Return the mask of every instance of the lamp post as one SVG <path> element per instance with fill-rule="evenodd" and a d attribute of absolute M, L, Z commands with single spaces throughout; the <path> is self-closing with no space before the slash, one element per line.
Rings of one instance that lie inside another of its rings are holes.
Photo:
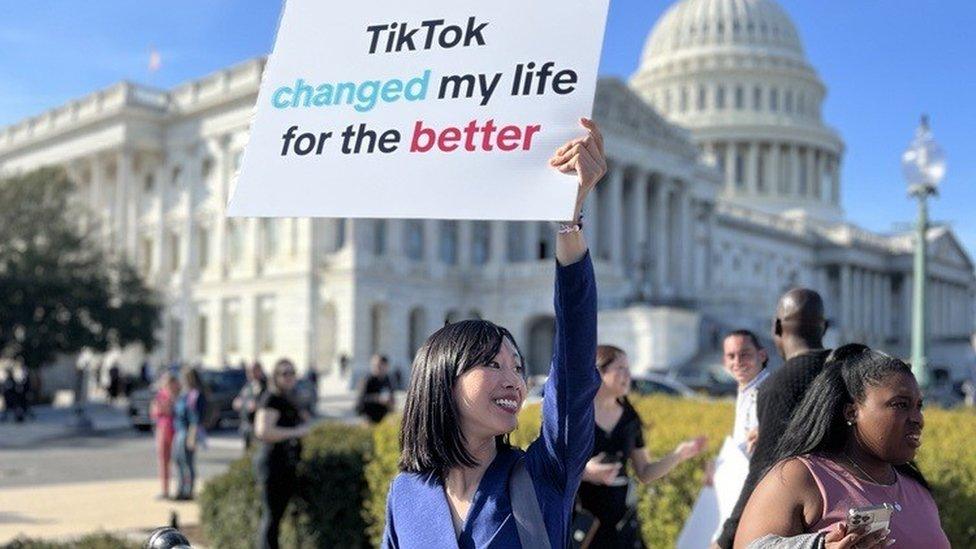
<path fill-rule="evenodd" d="M 929 382 L 926 366 L 926 275 L 927 271 L 926 238 L 928 224 L 927 197 L 937 195 L 938 185 L 945 176 L 946 164 L 942 149 L 935 141 L 930 130 L 927 116 L 923 116 L 913 140 L 902 156 L 902 169 L 909 186 L 909 195 L 918 200 L 918 214 L 915 244 L 911 355 L 912 370 L 920 386 L 925 389 Z"/>

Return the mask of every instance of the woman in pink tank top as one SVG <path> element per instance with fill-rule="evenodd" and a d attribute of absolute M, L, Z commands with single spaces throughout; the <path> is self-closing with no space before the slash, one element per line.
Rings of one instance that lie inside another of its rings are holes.
<path fill-rule="evenodd" d="M 150 415 L 155 423 L 155 438 L 161 488 L 160 498 L 169 499 L 169 479 L 173 440 L 175 431 L 173 410 L 175 401 L 180 392 L 180 383 L 177 377 L 169 372 L 165 372 L 159 380 L 159 388 L 150 405 Z"/>
<path fill-rule="evenodd" d="M 744 511 L 735 538 L 735 548 L 761 549 L 779 547 L 843 549 L 906 548 L 944 549 L 951 547 L 940 523 L 938 510 L 925 479 L 913 462 L 924 426 L 921 392 L 908 364 L 860 344 L 849 344 L 835 350 L 805 394 L 777 448 L 777 459 L 754 491 Z M 888 530 L 864 536 L 860 531 L 847 532 L 846 523 L 849 509 L 888 503 L 894 508 Z"/>

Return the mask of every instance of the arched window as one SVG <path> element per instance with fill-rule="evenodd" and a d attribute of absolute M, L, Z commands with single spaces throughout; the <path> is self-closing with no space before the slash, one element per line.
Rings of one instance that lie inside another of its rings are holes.
<path fill-rule="evenodd" d="M 680 100 L 679 109 L 681 113 L 687 112 L 688 108 L 688 90 L 686 87 L 682 87 L 680 93 Z"/>
<path fill-rule="evenodd" d="M 753 92 L 753 111 L 760 111 L 762 107 L 762 90 L 760 86 L 755 86 Z"/>
<path fill-rule="evenodd" d="M 387 351 L 385 341 L 385 336 L 388 332 L 386 321 L 387 312 L 385 304 L 375 304 L 371 307 L 370 314 L 370 354 L 385 354 Z"/>
<path fill-rule="evenodd" d="M 528 336 L 528 353 L 524 358 L 527 375 L 545 375 L 548 370 L 552 355 L 555 332 L 555 325 L 553 317 L 539 317 L 529 325 Z"/>
<path fill-rule="evenodd" d="M 475 221 L 472 225 L 472 263 L 476 265 L 482 265 L 488 262 L 490 251 L 490 224 L 486 221 Z"/>
<path fill-rule="evenodd" d="M 408 344 L 407 355 L 412 359 L 427 338 L 426 313 L 422 308 L 418 307 L 411 310 L 409 315 L 408 336 Z"/>
<path fill-rule="evenodd" d="M 386 252 L 387 226 L 387 221 L 384 219 L 377 219 L 374 224 L 373 239 L 373 251 L 374 255 L 381 256 Z"/>
<path fill-rule="evenodd" d="M 705 111 L 706 106 L 707 91 L 705 85 L 700 85 L 698 89 L 697 108 L 698 111 Z"/>
<path fill-rule="evenodd" d="M 456 220 L 443 220 L 439 223 L 440 235 L 440 259 L 445 263 L 453 265 L 457 264 L 458 238 L 458 225 Z"/>
<path fill-rule="evenodd" d="M 741 110 L 745 108 L 744 90 L 742 86 L 736 86 L 735 91 L 735 107 L 737 110 Z"/>
<path fill-rule="evenodd" d="M 724 110 L 726 106 L 725 95 L 725 86 L 718 86 L 716 90 L 716 109 L 720 110 Z"/>
<path fill-rule="evenodd" d="M 769 110 L 776 113 L 779 109 L 779 90 L 776 88 L 771 88 L 770 91 L 769 106 Z"/>
<path fill-rule="evenodd" d="M 445 315 L 444 322 L 446 324 L 452 324 L 458 322 L 462 319 L 460 312 L 453 309 L 448 311 Z"/>
<path fill-rule="evenodd" d="M 525 222 L 507 222 L 507 258 L 509 262 L 525 261 L 525 247 L 523 242 L 525 237 Z"/>
<path fill-rule="evenodd" d="M 413 219 L 406 222 L 405 241 L 406 254 L 408 258 L 419 261 L 423 259 L 424 251 L 424 225 L 422 220 Z"/>
<path fill-rule="evenodd" d="M 741 188 L 745 188 L 745 156 L 740 147 L 736 147 L 735 156 L 735 182 L 737 187 Z"/>

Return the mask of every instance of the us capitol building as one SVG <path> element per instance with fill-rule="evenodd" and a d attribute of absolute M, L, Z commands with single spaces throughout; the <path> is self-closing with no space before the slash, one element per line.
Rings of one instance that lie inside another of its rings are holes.
<path fill-rule="evenodd" d="M 265 61 L 257 58 L 165 91 L 123 82 L 0 130 L 0 174 L 13 174 L 52 164 L 67 168 L 107 250 L 126 256 L 166 298 L 161 344 L 149 361 L 159 364 L 180 360 L 211 366 L 257 359 L 268 365 L 282 355 L 322 372 L 323 386 L 342 392 L 367 369 L 371 353 L 385 353 L 404 373 L 425 337 L 448 321 L 483 316 L 510 328 L 522 346 L 531 373 L 545 372 L 553 339 L 553 232 L 548 223 L 417 220 L 227 219 L 224 210 L 245 143 Z M 743 326 L 767 335 L 778 295 L 798 284 L 817 289 L 825 298 L 831 323 L 830 344 L 859 340 L 904 357 L 909 356 L 913 235 L 871 233 L 845 220 L 841 199 L 842 137 L 820 117 L 827 88 L 807 61 L 795 25 L 774 0 L 682 0 L 672 6 L 650 31 L 638 70 L 628 82 L 606 77 L 598 83 L 593 115 L 605 131 L 610 170 L 587 206 L 586 228 L 600 283 L 600 341 L 619 344 L 630 353 L 635 371 L 703 369 L 719 365 L 719 333 Z M 946 369 L 955 378 L 971 375 L 976 365 L 972 343 L 976 290 L 973 262 L 950 229 L 938 226 L 929 230 L 929 365 Z M 121 354 L 131 367 L 142 360 L 138 349 Z"/>

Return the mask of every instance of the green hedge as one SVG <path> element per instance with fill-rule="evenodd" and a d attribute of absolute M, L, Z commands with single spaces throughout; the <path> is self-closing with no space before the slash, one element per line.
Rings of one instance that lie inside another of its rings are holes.
<path fill-rule="evenodd" d="M 71 541 L 61 542 L 45 541 L 26 538 L 18 538 L 2 546 L 3 549 L 139 549 L 143 545 L 105 533 L 98 533 L 85 536 Z"/>
<path fill-rule="evenodd" d="M 283 522 L 281 536 L 282 546 L 299 548 L 330 547 L 367 547 L 364 499 L 367 495 L 364 469 L 372 454 L 372 439 L 368 428 L 330 423 L 325 423 L 315 427 L 303 441 L 303 451 L 298 470 L 298 495 L 292 500 Z M 213 548 L 235 548 L 254 544 L 260 513 L 260 501 L 256 486 L 251 456 L 246 456 L 232 464 L 227 472 L 209 481 L 200 495 L 201 519 L 206 537 Z"/>
<path fill-rule="evenodd" d="M 386 492 L 397 471 L 399 418 L 393 416 L 371 430 L 331 425 L 316 430 L 316 444 L 307 443 L 303 463 L 304 477 L 312 480 L 298 506 L 303 544 L 297 544 L 294 524 L 286 527 L 290 547 L 360 547 L 365 539 L 378 546 L 384 527 Z M 734 413 L 732 403 L 658 397 L 635 399 L 634 404 L 646 424 L 645 439 L 652 457 L 670 452 L 680 441 L 703 433 L 711 442 L 707 453 L 681 466 L 665 478 L 641 488 L 638 506 L 644 540 L 651 547 L 669 547 L 674 543 L 700 489 L 703 462 L 714 457 L 732 425 Z M 970 411 L 947 411 L 933 409 L 927 410 L 924 442 L 917 461 L 932 485 L 944 527 L 954 547 L 976 547 L 976 452 L 972 451 L 976 434 L 976 414 Z M 225 476 L 208 483 L 204 493 L 204 525 L 214 547 L 231 547 L 241 540 L 241 531 L 252 537 L 257 518 L 257 507 L 249 464 L 236 462 Z M 511 436 L 514 445 L 525 447 L 540 433 L 539 406 L 532 406 L 523 411 L 518 429 Z M 309 501 L 318 501 L 320 512 L 313 517 L 308 509 Z M 331 453 L 341 456 L 329 461 Z M 332 439 L 332 446 L 322 445 Z"/>

